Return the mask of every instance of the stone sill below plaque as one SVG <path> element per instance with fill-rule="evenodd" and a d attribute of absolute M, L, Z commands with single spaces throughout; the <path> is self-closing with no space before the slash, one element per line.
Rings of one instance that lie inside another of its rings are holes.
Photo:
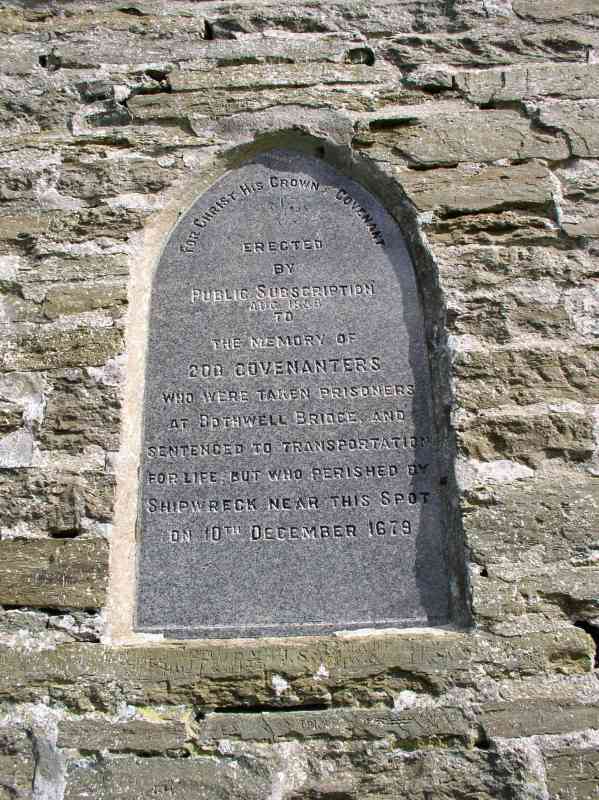
<path fill-rule="evenodd" d="M 165 646 L 192 650 L 208 646 L 217 650 L 225 650 L 233 648 L 254 648 L 258 645 L 276 649 L 304 645 L 311 649 L 342 641 L 366 640 L 370 642 L 380 640 L 408 640 L 412 637 L 416 637 L 420 640 L 443 640 L 466 637 L 472 633 L 474 629 L 447 623 L 434 626 L 427 625 L 408 627 L 364 627 L 352 629 L 335 628 L 331 626 L 329 630 L 310 633 L 261 634 L 231 637 L 220 637 L 208 636 L 196 637 L 169 635 L 159 632 L 138 632 L 133 629 L 129 632 L 113 635 L 107 634 L 102 640 L 102 644 L 109 647 L 143 648 L 149 646 Z"/>

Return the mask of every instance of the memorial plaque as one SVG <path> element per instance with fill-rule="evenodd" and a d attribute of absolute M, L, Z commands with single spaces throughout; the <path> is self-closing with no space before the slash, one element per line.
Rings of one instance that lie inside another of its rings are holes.
<path fill-rule="evenodd" d="M 164 249 L 153 279 L 146 372 L 137 538 L 137 592 L 136 629 L 180 637 L 227 637 L 325 633 L 333 630 L 442 624 L 448 621 L 448 579 L 446 545 L 431 410 L 431 390 L 421 311 L 412 265 L 397 224 L 369 192 L 318 159 L 276 149 L 227 174 L 195 202 L 176 227 Z"/>

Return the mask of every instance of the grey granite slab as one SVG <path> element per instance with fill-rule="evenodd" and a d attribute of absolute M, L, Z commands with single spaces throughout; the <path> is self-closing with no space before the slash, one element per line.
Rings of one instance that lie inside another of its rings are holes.
<path fill-rule="evenodd" d="M 446 547 L 431 411 L 431 389 L 421 310 L 412 265 L 398 226 L 372 194 L 325 163 L 301 154 L 274 150 L 223 176 L 181 219 L 163 251 L 153 281 L 146 374 L 138 520 L 136 629 L 181 637 L 227 637 L 324 633 L 342 629 L 434 625 L 448 621 L 448 577 Z"/>

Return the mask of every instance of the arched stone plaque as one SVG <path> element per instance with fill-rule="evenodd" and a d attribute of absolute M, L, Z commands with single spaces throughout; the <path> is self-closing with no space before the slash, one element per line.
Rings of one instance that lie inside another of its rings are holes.
<path fill-rule="evenodd" d="M 277 149 L 225 175 L 193 205 L 174 230 L 162 254 L 153 281 L 147 356 L 138 520 L 136 629 L 180 637 L 223 637 L 323 633 L 341 629 L 419 626 L 448 622 L 448 570 L 431 409 L 431 389 L 420 306 L 413 269 L 398 226 L 370 192 L 317 159 Z"/>

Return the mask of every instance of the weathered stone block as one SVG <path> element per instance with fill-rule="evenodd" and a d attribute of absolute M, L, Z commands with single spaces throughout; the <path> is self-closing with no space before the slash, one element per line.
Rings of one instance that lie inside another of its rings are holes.
<path fill-rule="evenodd" d="M 537 735 L 555 735 L 599 727 L 599 705 L 565 702 L 556 697 L 555 699 L 525 701 L 518 703 L 503 703 L 484 705 L 479 720 L 487 737 L 491 738 L 500 737 L 525 737 Z"/>
<path fill-rule="evenodd" d="M 599 156 L 599 100 L 585 100 L 583 101 L 556 101 L 552 103 L 546 102 L 540 104 L 538 110 L 538 119 L 542 125 L 562 131 L 567 138 L 572 155 L 584 158 Z"/>
<path fill-rule="evenodd" d="M 485 70 L 459 73 L 455 77 L 456 85 L 465 96 L 474 103 L 481 104 L 515 101 L 526 98 L 548 96 L 559 97 L 565 99 L 575 99 L 593 97 L 599 75 L 599 64 L 545 64 L 541 66 L 514 67 L 503 70 Z"/>
<path fill-rule="evenodd" d="M 509 208 L 528 208 L 548 211 L 551 203 L 553 187 L 549 171 L 541 165 L 533 163 L 523 165 L 504 167 L 487 167 L 477 171 L 457 169 L 441 169 L 400 173 L 398 179 L 406 193 L 419 211 L 435 210 L 442 215 L 474 214 L 483 211 L 497 211 Z"/>
<path fill-rule="evenodd" d="M 214 89 L 247 89 L 258 90 L 278 88 L 298 88 L 318 85 L 337 84 L 372 84 L 386 82 L 394 82 L 396 75 L 395 71 L 386 65 L 372 67 L 359 64 L 319 64 L 297 65 L 270 65 L 246 65 L 238 67 L 228 67 L 218 70 L 205 71 L 175 70 L 168 75 L 168 81 L 172 92 L 181 92 Z"/>
<path fill-rule="evenodd" d="M 16 534 L 57 534 L 78 533 L 83 531 L 85 518 L 93 522 L 105 523 L 111 521 L 114 495 L 114 477 L 105 473 L 83 472 L 77 474 L 62 472 L 50 474 L 36 469 L 0 470 L 0 499 L 2 510 L 0 516 L 2 532 Z"/>
<path fill-rule="evenodd" d="M 387 144 L 405 156 L 409 162 L 426 167 L 451 165 L 463 162 L 488 162 L 500 159 L 521 160 L 534 158 L 560 160 L 568 157 L 569 149 L 563 140 L 549 133 L 544 133 L 532 128 L 529 121 L 516 112 L 509 110 L 489 110 L 476 112 L 468 111 L 422 116 L 417 124 L 398 127 L 391 130 L 385 129 L 375 136 L 376 141 Z"/>
<path fill-rule="evenodd" d="M 331 693 L 340 692 L 339 703 L 351 704 L 357 696 L 367 705 L 391 699 L 404 689 L 441 693 L 451 686 L 475 686 L 484 676 L 499 679 L 514 675 L 585 674 L 591 670 L 594 651 L 592 639 L 578 628 L 568 627 L 549 633 L 527 633 L 506 638 L 484 634 L 403 635 L 342 639 L 328 638 L 304 639 L 283 643 L 255 643 L 210 647 L 203 645 L 153 645 L 121 648 L 82 644 L 65 645 L 50 651 L 34 653 L 0 649 L 0 697 L 28 698 L 37 686 L 48 687 L 54 696 L 73 706 L 102 704 L 116 681 L 132 704 L 177 704 L 191 702 L 207 709 L 258 705 L 283 706 L 331 702 Z M 283 677 L 288 687 L 278 694 L 271 680 L 274 674 Z"/>
<path fill-rule="evenodd" d="M 522 406 L 540 401 L 553 402 L 594 400 L 599 397 L 599 368 L 594 348 L 551 348 L 532 346 L 526 349 L 494 348 L 462 351 L 454 355 L 454 366 L 456 377 L 456 394 L 460 405 L 471 411 L 515 402 Z"/>
<path fill-rule="evenodd" d="M 108 565 L 108 549 L 105 541 L 97 539 L 84 539 L 74 541 L 32 540 L 0 541 L 0 604 L 11 605 L 68 608 L 83 608 L 100 607 L 104 604 Z"/>
<path fill-rule="evenodd" d="M 466 744 L 473 736 L 473 725 L 469 722 L 461 709 L 451 708 L 422 708 L 399 711 L 381 710 L 376 711 L 358 710 L 298 711 L 282 713 L 234 714 L 208 714 L 199 726 L 198 742 L 201 746 L 216 745 L 220 739 L 239 739 L 245 741 L 261 741 L 274 742 L 293 739 L 363 740 L 392 738 L 401 746 L 417 747 L 436 742 L 461 741 Z"/>
<path fill-rule="evenodd" d="M 23 409 L 19 404 L 4 400 L 0 400 L 0 433 L 5 434 L 17 430 L 21 427 L 23 420 Z"/>
<path fill-rule="evenodd" d="M 30 800 L 33 796 L 32 789 L 34 769 L 34 758 L 31 740 L 24 729 L 16 726 L 9 726 L 1 725 L 0 730 L 0 800 Z"/>
<path fill-rule="evenodd" d="M 540 564 L 551 565 L 559 562 L 582 566 L 592 564 L 596 545 L 596 532 L 599 525 L 599 481 L 595 477 L 581 473 L 573 476 L 565 472 L 559 477 L 541 477 L 502 484 L 474 486 L 467 496 L 464 522 L 474 561 L 489 568 L 494 564 L 502 565 L 519 564 L 528 565 L 532 571 Z"/>
<path fill-rule="evenodd" d="M 472 244 L 437 249 L 437 257 L 440 264 L 443 284 L 467 294 L 485 291 L 493 292 L 510 290 L 516 281 L 527 280 L 532 284 L 538 282 L 542 287 L 544 281 L 550 280 L 564 290 L 573 285 L 587 286 L 594 283 L 595 266 L 593 255 L 577 249 L 562 249 L 518 246 L 506 247 L 499 244 L 484 246 Z"/>
<path fill-rule="evenodd" d="M 599 238 L 599 224 L 596 213 L 596 206 L 599 199 L 599 163 L 593 160 L 581 159 L 556 170 L 556 174 L 562 185 L 562 195 L 560 224 L 563 230 L 570 236 L 575 237 L 582 236 L 592 238 Z"/>
<path fill-rule="evenodd" d="M 479 750 L 467 751 L 431 749 L 407 753 L 397 750 L 374 753 L 360 786 L 361 791 L 348 795 L 352 800 L 364 797 L 374 800 L 380 798 L 415 800 L 429 797 L 435 800 L 453 800 L 461 796 L 476 798 L 480 800 L 492 800 L 504 793 L 515 797 L 522 796 L 538 783 L 529 769 L 510 753 L 495 754 Z"/>
<path fill-rule="evenodd" d="M 593 0 L 566 0 L 557 4 L 549 0 L 514 0 L 513 7 L 515 13 L 519 16 L 532 18 L 539 21 L 552 21 L 580 17 L 585 18 L 598 16 L 597 7 Z"/>
<path fill-rule="evenodd" d="M 52 256 L 20 264 L 16 276 L 18 282 L 22 284 L 43 284 L 48 282 L 88 281 L 114 278 L 128 275 L 128 263 L 126 254 L 117 254 L 111 255 L 89 255 L 79 257 L 73 256 L 63 258 Z"/>
<path fill-rule="evenodd" d="M 121 284 L 113 285 L 104 283 L 86 286 L 78 285 L 53 287 L 47 292 L 43 307 L 44 316 L 53 321 L 62 316 L 74 314 L 79 314 L 100 309 L 107 309 L 113 318 L 119 318 L 123 313 L 127 300 L 127 292 L 126 285 Z"/>
<path fill-rule="evenodd" d="M 139 720 L 117 723 L 95 717 L 69 720 L 63 720 L 59 723 L 57 746 L 61 748 L 68 748 L 86 752 L 99 751 L 124 752 L 163 753 L 168 750 L 178 750 L 183 748 L 188 737 L 184 723 L 178 722 L 150 722 Z"/>
<path fill-rule="evenodd" d="M 68 770 L 65 800 L 86 800 L 91 796 L 103 800 L 121 800 L 146 800 L 150 797 L 160 800 L 188 800 L 193 797 L 209 800 L 219 800 L 243 796 L 244 800 L 262 800 L 267 795 L 270 785 L 269 776 L 262 770 L 252 769 L 249 763 L 241 767 L 237 762 L 229 762 L 209 756 L 189 759 L 147 758 L 126 757 L 106 760 L 101 763 L 74 762 Z"/>
<path fill-rule="evenodd" d="M 490 410 L 482 412 L 468 424 L 466 430 L 458 433 L 459 446 L 465 454 L 478 459 L 513 458 L 533 463 L 540 458 L 557 456 L 582 461 L 590 458 L 594 450 L 594 430 L 592 417 L 582 411 L 560 410 L 538 410 L 533 407 L 526 413 L 510 410 L 494 412 Z"/>
<path fill-rule="evenodd" d="M 569 800 L 595 800 L 599 783 L 599 751 L 592 747 L 576 749 L 571 747 L 549 753 L 545 756 L 548 788 L 552 798 L 563 798 Z"/>
<path fill-rule="evenodd" d="M 399 65 L 434 65 L 438 70 L 440 64 L 472 67 L 533 63 L 549 63 L 553 60 L 564 61 L 586 61 L 587 48 L 599 43 L 599 38 L 593 30 L 582 26 L 558 26 L 554 24 L 542 26 L 526 25 L 518 20 L 517 26 L 493 25 L 480 24 L 463 32 L 455 31 L 447 34 L 422 32 L 399 33 L 391 40 L 382 44 L 385 52 L 391 60 Z M 409 75 L 409 84 L 414 83 Z M 415 84 L 420 84 L 416 75 Z M 554 3 L 551 8 L 559 8 Z"/>
<path fill-rule="evenodd" d="M 7 337 L 6 346 L 0 357 L 0 371 L 30 371 L 83 366 L 101 366 L 109 359 L 121 353 L 124 348 L 122 332 L 116 328 L 82 328 L 47 331 L 43 330 L 15 335 Z"/>
<path fill-rule="evenodd" d="M 149 194 L 161 191 L 169 186 L 176 172 L 162 168 L 153 158 L 139 156 L 135 158 L 108 159 L 102 157 L 92 161 L 86 159 L 80 162 L 73 160 L 61 167 L 56 187 L 59 192 L 68 196 L 80 198 L 96 203 L 100 197 L 112 197 L 129 193 Z"/>
<path fill-rule="evenodd" d="M 81 375 L 79 381 L 70 376 L 65 378 L 57 377 L 50 380 L 53 390 L 49 396 L 40 433 L 40 447 L 50 450 L 66 450 L 70 452 L 79 452 L 89 445 L 97 445 L 111 451 L 118 450 L 118 436 L 120 425 L 120 412 L 121 402 L 117 389 L 113 386 L 107 386 Z"/>
<path fill-rule="evenodd" d="M 442 219 L 427 227 L 427 234 L 435 246 L 457 245 L 473 245 L 513 247 L 561 247 L 562 233 L 559 226 L 544 216 L 516 209 L 491 213 L 484 213 L 463 217 Z"/>

